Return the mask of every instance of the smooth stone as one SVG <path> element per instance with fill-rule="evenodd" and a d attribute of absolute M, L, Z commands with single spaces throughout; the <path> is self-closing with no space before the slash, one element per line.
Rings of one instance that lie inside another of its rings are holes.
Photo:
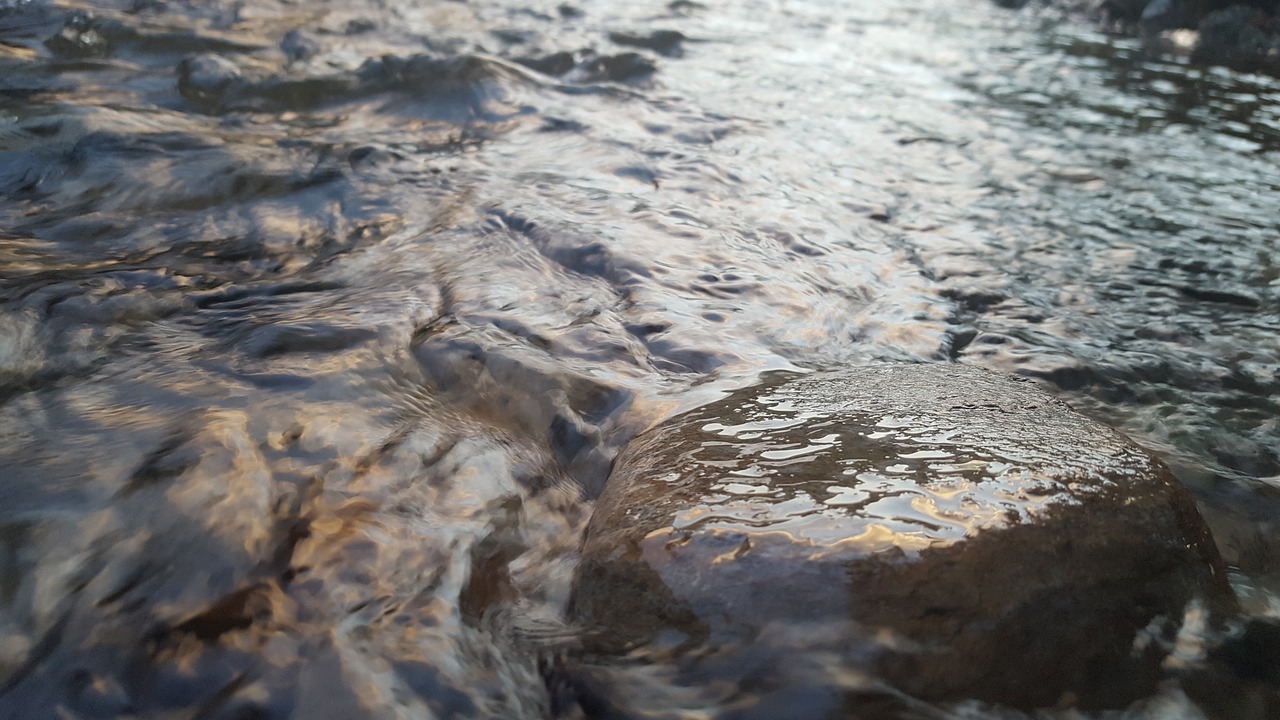
<path fill-rule="evenodd" d="M 618 458 L 590 523 L 569 612 L 606 658 L 658 647 L 686 673 L 682 683 L 733 681 L 718 669 L 751 666 L 764 683 L 805 657 L 828 657 L 912 697 L 935 703 L 970 698 L 1024 709 L 1057 704 L 1091 708 L 1120 706 L 1154 689 L 1167 647 L 1150 640 L 1162 617 L 1167 630 L 1196 598 L 1213 612 L 1229 612 L 1235 602 L 1215 547 L 1191 499 L 1160 461 L 1113 430 L 1084 417 L 1026 380 L 959 365 L 878 365 L 810 375 L 774 374 L 762 384 L 669 420 L 634 439 Z M 851 712 L 848 698 L 833 704 L 835 717 Z M 777 655 L 761 665 L 761 651 Z"/>

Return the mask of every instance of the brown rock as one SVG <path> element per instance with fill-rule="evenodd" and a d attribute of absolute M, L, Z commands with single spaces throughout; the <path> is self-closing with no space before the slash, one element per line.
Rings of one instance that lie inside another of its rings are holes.
<path fill-rule="evenodd" d="M 590 524 L 571 609 L 605 655 L 671 644 L 687 683 L 725 681 L 709 668 L 745 667 L 725 657 L 748 657 L 765 681 L 800 656 L 834 657 L 851 672 L 868 674 L 909 695 L 932 702 L 971 698 L 1023 708 L 1065 703 L 1087 707 L 1119 706 L 1151 690 L 1159 677 L 1159 643 L 1134 643 L 1139 631 L 1161 616 L 1175 623 L 1195 597 L 1222 611 L 1235 603 L 1215 549 L 1192 502 L 1160 462 L 1115 432 L 1078 414 L 1025 380 L 958 365 L 886 365 L 802 376 L 784 375 L 675 418 L 636 438 L 618 459 Z M 771 646 L 771 660 L 760 665 L 761 638 L 777 638 L 780 628 L 809 628 Z M 838 717 L 850 713 L 848 697 L 822 706 Z"/>

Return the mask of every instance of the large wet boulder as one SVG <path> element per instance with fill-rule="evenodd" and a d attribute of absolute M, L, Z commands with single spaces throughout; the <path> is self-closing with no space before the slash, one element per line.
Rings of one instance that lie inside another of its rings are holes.
<path fill-rule="evenodd" d="M 677 683 L 740 683 L 720 696 L 734 702 L 746 685 L 764 686 L 818 655 L 829 678 L 832 662 L 912 698 L 933 702 L 970 698 L 1022 708 L 1066 704 L 1088 707 L 1118 706 L 1153 689 L 1165 650 L 1157 638 L 1163 622 L 1174 626 L 1192 601 L 1220 611 L 1234 604 L 1220 560 L 1193 503 L 1160 462 L 1111 429 L 1085 418 L 1023 379 L 958 365 L 886 365 L 799 376 L 785 374 L 663 423 L 635 439 L 617 460 L 589 528 L 570 611 L 603 655 L 640 657 L 650 647 L 684 674 Z M 769 717 L 773 706 L 802 707 L 804 717 L 875 716 L 851 706 L 849 697 L 816 699 L 780 686 L 778 698 L 763 697 L 756 716 Z"/>

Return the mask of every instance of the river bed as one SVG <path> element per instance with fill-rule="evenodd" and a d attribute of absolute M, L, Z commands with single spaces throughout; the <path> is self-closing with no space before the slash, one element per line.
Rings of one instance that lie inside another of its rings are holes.
<path fill-rule="evenodd" d="M 387 718 L 581 716 L 547 684 L 548 666 L 572 652 L 575 631 L 562 620 L 584 527 L 616 452 L 637 432 L 774 370 L 822 369 L 882 361 L 964 363 L 1025 375 L 1165 458 L 1207 516 L 1248 615 L 1280 617 L 1280 318 L 1275 301 L 1280 275 L 1280 80 L 1163 57 L 1046 9 L 1012 13 L 980 0 L 563 3 L 540 0 L 220 2 L 130 0 L 54 4 L 0 2 L 0 679 L 3 717 Z M 1176 687 L 1132 711 L 1136 717 L 1198 716 Z M 667 717 L 712 717 L 672 692 Z"/>

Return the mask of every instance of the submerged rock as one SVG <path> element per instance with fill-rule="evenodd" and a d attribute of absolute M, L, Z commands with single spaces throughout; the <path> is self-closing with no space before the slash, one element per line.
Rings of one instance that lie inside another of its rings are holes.
<path fill-rule="evenodd" d="M 609 39 L 619 45 L 649 49 L 669 57 L 678 57 L 682 55 L 682 44 L 687 40 L 681 32 L 670 30 L 657 30 L 647 34 L 638 34 L 619 32 L 613 32 L 609 34 Z"/>
<path fill-rule="evenodd" d="M 1190 49 L 1190 60 L 1196 64 L 1225 66 L 1244 71 L 1280 74 L 1280 4 L 1272 0 L 1102 0 L 1098 2 L 1082 2 L 1078 0 L 1044 0 L 1047 4 L 1071 16 L 1088 17 L 1100 23 L 1106 31 L 1139 36 L 1149 52 L 1183 55 Z M 1019 9 L 1029 4 L 1026 0 L 992 0 L 1000 7 Z"/>
<path fill-rule="evenodd" d="M 231 60 L 215 54 L 201 54 L 184 58 L 177 66 L 178 80 L 178 91 L 186 99 L 202 107 L 216 107 L 225 95 L 241 85 L 243 80 L 240 68 Z"/>
<path fill-rule="evenodd" d="M 887 365 L 803 376 L 784 375 L 668 421 L 635 439 L 618 459 L 591 523 L 570 609 L 604 655 L 675 653 L 685 686 L 745 683 L 720 693 L 748 716 L 765 717 L 778 702 L 799 703 L 811 717 L 844 717 L 859 707 L 848 692 L 857 682 L 797 680 L 789 669 L 822 656 L 824 677 L 870 677 L 893 693 L 930 702 L 970 698 L 1024 708 L 1062 703 L 1087 707 L 1119 706 L 1151 690 L 1158 681 L 1161 645 L 1134 639 L 1151 635 L 1160 617 L 1175 623 L 1195 598 L 1220 611 L 1235 604 L 1215 549 L 1191 500 L 1160 462 L 1110 429 L 1085 418 L 1024 380 L 957 365 Z M 747 686 L 759 695 L 742 711 Z M 869 715 L 897 713 L 892 703 Z"/>
<path fill-rule="evenodd" d="M 1209 64 L 1222 64 L 1244 69 L 1273 72 L 1280 72 L 1280 20 L 1258 9 L 1244 5 L 1237 5 L 1211 13 L 1200 23 L 1198 39 L 1192 55 L 1192 61 Z"/>

